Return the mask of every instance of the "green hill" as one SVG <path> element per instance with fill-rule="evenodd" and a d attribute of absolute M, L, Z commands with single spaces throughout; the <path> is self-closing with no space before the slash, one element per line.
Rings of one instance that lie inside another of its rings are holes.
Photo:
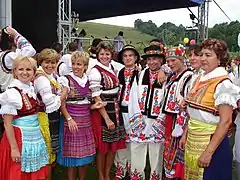
<path fill-rule="evenodd" d="M 130 27 L 126 27 L 110 25 L 102 24 L 98 23 L 86 22 L 81 22 L 76 26 L 78 27 L 78 31 L 80 31 L 84 28 L 87 34 L 86 38 L 90 38 L 90 40 L 85 40 L 85 46 L 89 46 L 89 45 L 91 41 L 92 40 L 91 35 L 95 38 L 98 38 L 107 39 L 104 37 L 108 37 L 108 39 L 112 39 L 117 35 L 119 31 L 123 31 L 124 32 L 124 36 L 126 40 L 127 43 L 132 43 L 138 50 L 142 50 L 144 47 L 144 45 L 148 45 L 149 41 L 155 37 L 145 34 L 141 33 L 141 32 L 136 30 L 136 29 Z"/>

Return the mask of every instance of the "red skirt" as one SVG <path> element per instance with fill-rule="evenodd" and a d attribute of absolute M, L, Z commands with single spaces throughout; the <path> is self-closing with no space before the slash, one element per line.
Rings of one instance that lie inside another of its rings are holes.
<path fill-rule="evenodd" d="M 21 171 L 21 163 L 17 163 L 13 161 L 12 162 L 11 153 L 11 148 L 6 135 L 6 132 L 4 132 L 2 139 L 0 143 L 0 180 L 45 180 L 48 174 L 48 167 L 46 166 L 43 167 L 39 170 L 35 172 L 27 173 Z M 19 128 L 15 127 L 13 127 L 14 129 L 15 136 L 18 146 L 20 152 L 21 154 L 22 148 L 22 140 L 21 131 Z"/>
<path fill-rule="evenodd" d="M 100 113 L 96 110 L 92 110 L 94 111 L 91 111 L 91 115 L 93 130 L 95 142 L 96 148 L 102 153 L 112 152 L 116 152 L 117 150 L 124 149 L 126 148 L 125 139 L 121 139 L 120 141 L 109 143 L 103 141 L 102 138 L 102 128 L 101 130 L 102 125 L 102 121 Z"/>

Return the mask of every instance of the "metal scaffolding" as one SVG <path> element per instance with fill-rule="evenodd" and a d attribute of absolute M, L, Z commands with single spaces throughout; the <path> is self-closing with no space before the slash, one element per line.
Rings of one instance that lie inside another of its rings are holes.
<path fill-rule="evenodd" d="M 209 2 L 210 4 L 211 0 L 205 0 L 205 2 L 198 7 L 198 40 L 200 41 L 204 40 L 208 38 L 208 27 L 209 11 Z"/>
<path fill-rule="evenodd" d="M 10 26 L 8 25 L 12 26 L 12 0 L 0 0 L 0 28 L 2 28 L 6 26 Z"/>
<path fill-rule="evenodd" d="M 58 31 L 57 29 L 58 37 L 58 41 L 63 44 L 63 49 L 66 49 L 68 43 L 71 38 L 72 23 L 71 10 L 71 0 L 58 0 Z"/>

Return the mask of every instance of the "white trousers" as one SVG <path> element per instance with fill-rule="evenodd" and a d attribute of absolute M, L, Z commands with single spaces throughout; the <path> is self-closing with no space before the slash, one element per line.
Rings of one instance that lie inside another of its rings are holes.
<path fill-rule="evenodd" d="M 116 153 L 114 163 L 116 168 L 115 173 L 115 179 L 122 179 L 126 176 L 126 172 L 129 172 L 130 174 L 131 162 L 131 143 L 126 143 L 126 149 L 118 150 Z"/>
<path fill-rule="evenodd" d="M 147 152 L 149 153 L 150 167 L 151 167 L 150 180 L 154 179 L 155 180 L 162 180 L 163 159 L 164 144 L 165 143 L 131 143 L 131 179 L 137 178 L 140 180 L 145 180 L 145 174 L 144 170 L 146 165 Z"/>

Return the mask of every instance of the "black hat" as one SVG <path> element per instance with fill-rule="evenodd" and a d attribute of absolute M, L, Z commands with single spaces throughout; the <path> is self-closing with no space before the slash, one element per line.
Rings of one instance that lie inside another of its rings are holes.
<path fill-rule="evenodd" d="M 146 54 L 142 55 L 143 60 L 144 59 L 147 59 L 145 58 L 156 56 L 161 57 L 165 59 L 165 55 L 164 51 L 160 48 L 160 46 L 155 45 L 151 45 L 148 47 L 144 48 L 144 53 Z"/>
<path fill-rule="evenodd" d="M 135 52 L 135 54 L 137 57 L 136 63 L 138 63 L 140 59 L 140 56 L 138 52 L 133 45 L 125 45 L 122 49 L 118 54 L 118 62 L 122 64 L 124 64 L 122 59 L 123 57 L 123 52 L 127 50 L 131 50 Z"/>

